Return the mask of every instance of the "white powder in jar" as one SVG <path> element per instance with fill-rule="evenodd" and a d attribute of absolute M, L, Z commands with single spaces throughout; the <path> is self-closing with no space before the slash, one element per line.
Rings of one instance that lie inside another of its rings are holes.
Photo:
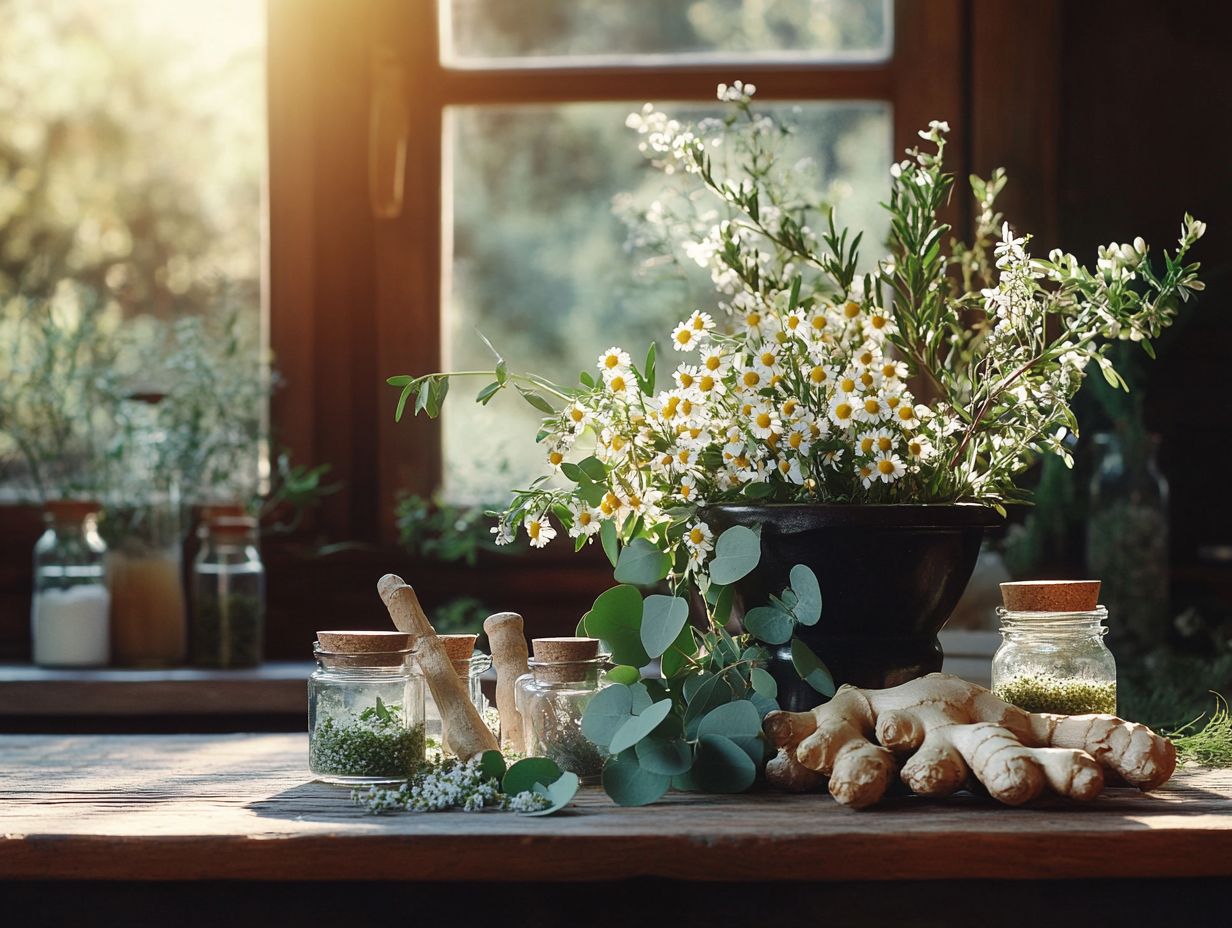
<path fill-rule="evenodd" d="M 109 620 L 110 595 L 102 583 L 77 585 L 63 589 L 46 590 L 35 594 L 32 605 L 33 658 L 35 663 L 44 666 L 105 666 L 110 659 Z"/>

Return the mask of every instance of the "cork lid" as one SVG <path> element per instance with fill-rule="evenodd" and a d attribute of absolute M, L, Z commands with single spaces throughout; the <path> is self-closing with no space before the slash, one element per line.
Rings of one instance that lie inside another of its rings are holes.
<path fill-rule="evenodd" d="M 468 661 L 473 654 L 478 635 L 474 634 L 448 634 L 436 636 L 442 643 L 449 658 L 452 662 Z"/>
<path fill-rule="evenodd" d="M 1000 584 L 1004 605 L 1007 610 L 1027 612 L 1092 612 L 1098 607 L 1101 580 L 1041 580 L 1035 581 L 1006 582 Z"/>
<path fill-rule="evenodd" d="M 101 505 L 97 500 L 81 499 L 59 499 L 47 501 L 44 505 L 44 512 L 55 522 L 80 522 L 90 515 L 96 514 L 101 511 Z"/>
<path fill-rule="evenodd" d="M 317 639 L 324 651 L 335 653 L 360 654 L 405 651 L 412 647 L 414 636 L 400 632 L 390 631 L 335 631 L 317 631 Z"/>
<path fill-rule="evenodd" d="M 578 662 L 596 660 L 599 655 L 599 639 L 578 637 L 533 638 L 532 645 L 534 661 L 549 663 Z"/>
<path fill-rule="evenodd" d="M 552 638 L 537 638 L 532 641 L 533 658 L 529 662 L 538 681 L 551 683 L 568 683 L 583 680 L 601 656 L 599 652 L 599 639 L 574 637 L 556 637 Z"/>

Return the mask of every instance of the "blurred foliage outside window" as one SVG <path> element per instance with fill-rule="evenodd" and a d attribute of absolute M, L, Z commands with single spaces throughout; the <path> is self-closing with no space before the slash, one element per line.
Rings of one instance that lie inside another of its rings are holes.
<path fill-rule="evenodd" d="M 442 10 L 442 50 L 446 64 L 481 67 L 495 58 L 502 64 L 539 63 L 534 59 L 578 59 L 570 63 L 589 64 L 597 58 L 666 57 L 673 59 L 845 61 L 889 58 L 892 16 L 891 0 L 618 0 L 445 0 Z"/>
<path fill-rule="evenodd" d="M 558 371 L 559 379 L 569 379 L 569 369 L 593 371 L 596 357 L 610 345 L 639 346 L 657 338 L 662 349 L 672 326 L 695 309 L 716 312 L 717 296 L 706 272 L 685 252 L 663 261 L 672 241 L 699 240 L 721 218 L 708 203 L 668 186 L 639 151 L 637 134 L 624 126 L 626 116 L 645 101 L 622 103 L 450 107 L 445 124 L 447 180 L 444 368 L 450 370 L 490 368 L 493 360 L 475 330 L 483 331 L 515 368 Z M 890 105 L 877 102 L 809 102 L 762 106 L 798 125 L 789 153 L 794 181 L 818 202 L 832 203 L 845 223 L 864 231 L 869 255 L 888 232 L 887 213 L 878 205 L 888 194 L 892 125 Z M 517 398 L 499 397 L 486 407 L 460 402 L 444 411 L 444 498 L 453 502 L 492 503 L 541 472 L 543 449 L 532 441 L 540 415 Z M 674 104 L 672 110 L 691 120 L 718 113 L 719 107 Z"/>
<path fill-rule="evenodd" d="M 0 0 L 0 491 L 10 498 L 114 491 L 121 476 L 108 467 L 124 440 L 123 397 L 131 393 L 166 394 L 158 416 L 168 435 L 167 466 L 174 466 L 190 496 L 245 495 L 255 489 L 269 378 L 261 345 L 262 184 L 265 168 L 264 3 L 245 0 Z"/>

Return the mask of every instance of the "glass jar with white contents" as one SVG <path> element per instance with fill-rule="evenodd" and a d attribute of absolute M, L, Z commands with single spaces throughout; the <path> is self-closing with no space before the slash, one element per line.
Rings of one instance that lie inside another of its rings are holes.
<path fill-rule="evenodd" d="M 390 632 L 319 632 L 314 651 L 318 666 L 309 679 L 309 767 L 318 780 L 345 785 L 361 785 L 404 782 L 425 763 L 424 680 L 416 668 L 410 635 Z"/>
<path fill-rule="evenodd" d="M 1002 643 L 993 657 L 992 684 L 993 694 L 1027 711 L 1072 715 L 1116 712 L 1116 660 L 1105 644 L 1107 609 L 1095 602 L 1099 585 L 1093 581 L 1060 581 L 1035 583 L 1001 584 L 1007 605 L 996 610 L 1001 621 Z"/>
<path fill-rule="evenodd" d="M 100 506 L 93 501 L 61 500 L 46 503 L 44 515 L 46 529 L 34 547 L 34 587 L 31 612 L 31 627 L 34 663 L 43 666 L 68 667 L 103 666 L 110 662 L 109 621 L 110 598 L 105 578 L 106 546 L 98 532 L 97 521 Z"/>

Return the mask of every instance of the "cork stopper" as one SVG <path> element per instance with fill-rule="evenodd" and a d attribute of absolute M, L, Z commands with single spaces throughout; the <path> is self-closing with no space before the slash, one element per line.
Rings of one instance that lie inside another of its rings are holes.
<path fill-rule="evenodd" d="M 1101 580 L 1074 580 L 1062 581 L 1043 580 L 1035 581 L 1004 582 L 1000 584 L 1005 609 L 1018 612 L 1092 612 L 1098 607 Z"/>
<path fill-rule="evenodd" d="M 400 632 L 384 631 L 317 631 L 317 639 L 324 651 L 335 653 L 357 654 L 376 653 L 385 653 L 411 649 L 414 636 Z"/>
<path fill-rule="evenodd" d="M 586 677 L 588 671 L 599 658 L 599 640 L 592 638 L 568 637 L 534 638 L 532 642 L 533 657 L 531 663 L 537 680 L 552 683 L 563 683 L 582 680 Z"/>
<path fill-rule="evenodd" d="M 474 634 L 448 634 L 436 636 L 442 643 L 450 660 L 455 663 L 469 660 L 473 653 L 478 636 Z"/>
<path fill-rule="evenodd" d="M 102 507 L 98 501 L 83 499 L 59 499 L 47 501 L 44 505 L 44 511 L 54 522 L 81 522 L 88 516 L 99 513 Z"/>

